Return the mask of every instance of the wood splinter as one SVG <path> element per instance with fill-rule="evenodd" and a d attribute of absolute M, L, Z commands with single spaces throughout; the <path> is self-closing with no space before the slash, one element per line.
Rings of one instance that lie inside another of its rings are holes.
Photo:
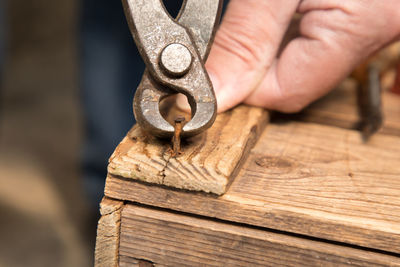
<path fill-rule="evenodd" d="M 185 118 L 183 117 L 178 117 L 173 121 L 175 122 L 174 126 L 175 132 L 174 130 L 174 135 L 172 139 L 173 150 L 172 157 L 174 157 L 178 156 L 181 152 L 181 136 L 182 130 L 185 120 Z"/>

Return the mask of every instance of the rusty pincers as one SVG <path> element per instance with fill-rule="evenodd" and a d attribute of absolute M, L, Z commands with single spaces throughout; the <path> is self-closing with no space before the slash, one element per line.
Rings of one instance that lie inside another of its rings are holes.
<path fill-rule="evenodd" d="M 182 128 L 182 136 L 190 136 L 198 134 L 212 125 L 215 120 L 217 108 L 216 100 L 212 84 L 205 69 L 204 64 L 210 49 L 221 13 L 222 1 L 218 0 L 185 0 L 176 19 L 172 18 L 166 10 L 161 0 L 123 0 L 124 9 L 131 31 L 140 53 L 147 67 L 134 97 L 134 112 L 137 122 L 143 130 L 155 136 L 162 137 L 173 137 L 175 128 L 165 120 L 159 111 L 159 104 L 162 99 L 170 95 L 181 93 L 186 96 L 191 107 L 192 119 Z"/>

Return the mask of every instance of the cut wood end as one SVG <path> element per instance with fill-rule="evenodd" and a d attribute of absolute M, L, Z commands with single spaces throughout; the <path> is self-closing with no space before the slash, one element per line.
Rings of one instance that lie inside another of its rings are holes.
<path fill-rule="evenodd" d="M 250 149 L 254 145 L 265 126 L 268 119 L 268 113 L 264 109 L 242 105 L 230 111 L 218 115 L 214 125 L 209 129 L 201 134 L 181 141 L 182 150 L 180 154 L 172 157 L 173 150 L 170 142 L 145 135 L 139 127 L 134 126 L 118 146 L 110 159 L 108 169 L 109 174 L 156 184 L 166 185 L 175 188 L 212 193 L 220 195 L 224 193 L 233 176 L 235 171 L 241 162 L 245 160 Z"/>
<path fill-rule="evenodd" d="M 111 199 L 104 197 L 101 202 L 100 205 L 100 214 L 103 216 L 110 214 L 122 208 L 123 204 L 123 202 Z"/>
<path fill-rule="evenodd" d="M 104 197 L 100 205 L 100 209 L 101 217 L 98 223 L 96 242 L 95 255 L 95 267 L 118 266 L 118 258 L 120 234 L 120 230 L 121 212 L 123 208 L 123 202 L 121 201 L 114 200 Z"/>

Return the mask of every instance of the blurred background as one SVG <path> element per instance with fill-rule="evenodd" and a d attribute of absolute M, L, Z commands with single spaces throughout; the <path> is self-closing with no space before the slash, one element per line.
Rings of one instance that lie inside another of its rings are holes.
<path fill-rule="evenodd" d="M 78 34 L 79 2 L 74 0 L 37 0 L 33 1 L 19 0 L 6 1 L 0 0 L 0 39 L 4 47 L 0 60 L 2 67 L 0 92 L 0 266 L 89 266 L 92 260 L 92 245 L 95 232 L 89 225 L 90 209 L 84 193 L 79 166 L 80 151 L 83 140 L 83 125 L 82 108 L 78 83 Z"/>
<path fill-rule="evenodd" d="M 92 266 L 99 203 L 104 186 L 107 160 L 114 148 L 134 122 L 131 105 L 134 92 L 144 67 L 128 30 L 120 1 L 100 0 L 34 0 L 16 0 L 10 1 L 0 0 L 0 207 L 0 266 Z"/>
<path fill-rule="evenodd" d="M 135 90 L 141 78 L 144 66 L 129 31 L 120 1 L 102 0 L 0 0 L 0 219 L 0 266 L 75 266 L 93 266 L 94 251 L 99 204 L 103 193 L 108 158 L 120 140 L 135 122 L 132 111 L 132 101 Z M 165 4 L 172 15 L 176 15 L 183 1 L 165 0 Z"/>
<path fill-rule="evenodd" d="M 120 1 L 104 0 L 0 0 L 0 220 L 0 266 L 75 266 L 93 266 L 94 251 L 99 205 L 103 192 L 108 158 L 118 143 L 135 122 L 132 111 L 132 102 L 135 90 L 140 81 L 144 67 L 128 28 Z M 182 0 L 163 0 L 172 17 L 176 15 L 182 4 Z"/>

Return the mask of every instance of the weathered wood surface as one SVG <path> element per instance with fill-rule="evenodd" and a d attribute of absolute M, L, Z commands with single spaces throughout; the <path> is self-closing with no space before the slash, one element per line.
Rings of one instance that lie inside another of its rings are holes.
<path fill-rule="evenodd" d="M 267 123 L 268 115 L 267 111 L 259 108 L 242 105 L 229 112 L 218 115 L 215 123 L 210 129 L 199 135 L 183 141 L 182 146 L 182 154 L 176 157 L 171 156 L 171 146 L 169 141 L 164 141 L 145 135 L 140 128 L 135 126 L 128 134 L 117 148 L 111 157 L 108 169 L 109 174 L 117 175 L 127 178 L 184 189 L 222 194 L 226 191 L 229 184 L 256 141 Z"/>
<path fill-rule="evenodd" d="M 135 258 L 130 257 L 120 256 L 119 259 L 119 266 L 117 267 L 151 267 L 155 266 L 155 265 L 148 261 L 143 260 L 139 260 Z M 164 265 L 158 264 L 157 263 L 157 267 L 161 267 Z"/>
<path fill-rule="evenodd" d="M 400 137 L 376 134 L 364 145 L 358 132 L 329 126 L 292 122 L 284 124 L 269 124 L 226 193 L 222 196 L 218 197 L 200 193 L 192 193 L 139 183 L 111 175 L 107 178 L 105 195 L 119 199 L 128 200 L 154 206 L 237 222 L 352 244 L 377 249 L 400 253 Z"/>
<path fill-rule="evenodd" d="M 238 225 L 163 211 L 128 204 L 123 207 L 121 218 L 120 257 L 120 266 L 129 266 L 133 263 L 137 263 L 137 259 L 146 259 L 158 266 L 291 266 L 400 266 L 400 258 L 379 253 L 311 240 Z"/>
<path fill-rule="evenodd" d="M 359 121 L 359 117 L 357 108 L 356 89 L 356 84 L 354 80 L 348 79 L 337 88 L 326 96 L 312 104 L 299 114 L 296 116 L 299 120 L 309 122 L 335 126 L 350 129 L 355 129 Z M 379 133 L 400 136 L 400 95 L 386 91 L 382 93 L 382 102 L 383 106 L 384 122 L 381 129 L 380 128 Z"/>
<path fill-rule="evenodd" d="M 112 200 L 104 197 L 100 205 L 100 209 L 101 217 L 98 223 L 97 235 L 96 239 L 95 258 L 95 267 L 118 267 L 119 240 L 120 232 L 120 228 L 121 210 L 123 206 L 123 201 Z"/>

